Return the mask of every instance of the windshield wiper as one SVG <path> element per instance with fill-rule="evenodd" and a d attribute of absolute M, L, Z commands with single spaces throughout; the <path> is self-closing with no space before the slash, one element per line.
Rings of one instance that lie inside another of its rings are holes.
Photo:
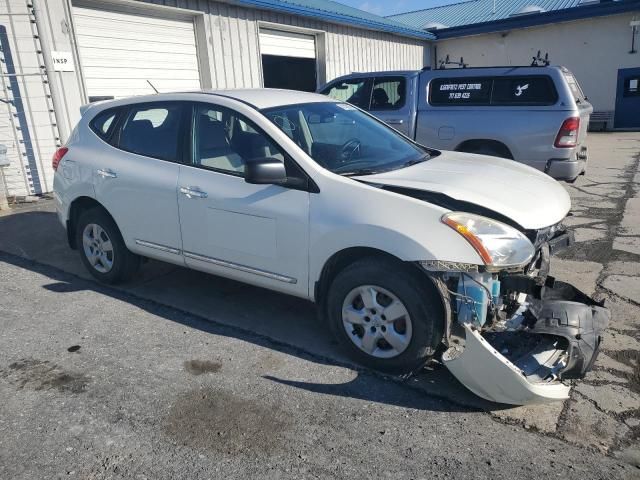
<path fill-rule="evenodd" d="M 431 158 L 429 154 L 427 153 L 422 156 L 416 159 L 411 160 L 406 162 L 403 164 L 403 168 L 409 167 L 419 163 L 421 163 L 430 159 Z"/>
<path fill-rule="evenodd" d="M 375 174 L 381 172 L 379 170 L 369 169 L 358 169 L 354 170 L 345 172 L 335 172 L 340 175 L 345 176 L 353 176 L 366 175 L 370 175 Z"/>

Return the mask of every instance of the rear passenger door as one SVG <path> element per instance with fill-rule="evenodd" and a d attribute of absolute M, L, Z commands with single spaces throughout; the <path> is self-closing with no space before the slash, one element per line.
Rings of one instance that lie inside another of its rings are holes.
<path fill-rule="evenodd" d="M 405 135 L 409 135 L 409 122 L 411 114 L 410 102 L 408 99 L 409 86 L 406 78 L 402 76 L 385 76 L 375 78 L 372 85 L 372 90 L 370 108 L 370 113 Z"/>
<path fill-rule="evenodd" d="M 176 193 L 179 165 L 183 158 L 184 141 L 183 128 L 187 113 L 187 102 L 154 102 L 134 104 L 122 110 L 118 118 L 103 120 L 110 125 L 95 125 L 98 131 L 111 128 L 111 122 L 118 122 L 109 138 L 111 145 L 97 151 L 95 160 L 94 186 L 97 199 L 110 212 L 117 224 L 129 249 L 138 253 L 176 263 L 183 263 L 180 254 L 181 244 Z"/>
<path fill-rule="evenodd" d="M 211 103 L 199 103 L 193 105 L 190 162 L 180 167 L 178 201 L 185 263 L 190 267 L 246 282 L 306 297 L 308 293 L 308 233 L 309 193 L 305 190 L 276 185 L 258 185 L 246 183 L 244 179 L 245 164 L 255 158 L 273 157 L 285 163 L 288 177 L 304 178 L 304 173 L 277 144 L 248 119 L 234 110 Z"/>

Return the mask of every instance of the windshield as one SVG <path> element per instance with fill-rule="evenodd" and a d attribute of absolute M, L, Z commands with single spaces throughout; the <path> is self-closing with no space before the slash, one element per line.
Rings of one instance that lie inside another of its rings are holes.
<path fill-rule="evenodd" d="M 327 102 L 302 104 L 271 108 L 261 112 L 274 123 L 320 165 L 335 173 L 345 175 L 365 175 L 405 167 L 430 158 L 428 153 L 390 128 L 360 111 L 351 105 L 344 103 Z"/>

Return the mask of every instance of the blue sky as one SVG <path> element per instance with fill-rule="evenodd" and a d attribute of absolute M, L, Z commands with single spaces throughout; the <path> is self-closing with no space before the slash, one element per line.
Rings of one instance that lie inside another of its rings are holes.
<path fill-rule="evenodd" d="M 383 16 L 426 8 L 454 3 L 461 0 L 397 0 L 393 2 L 386 0 L 334 0 L 340 3 L 368 11 L 375 14 Z"/>

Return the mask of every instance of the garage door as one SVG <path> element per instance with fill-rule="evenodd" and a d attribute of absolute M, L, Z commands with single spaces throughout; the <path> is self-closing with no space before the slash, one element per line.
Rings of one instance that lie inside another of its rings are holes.
<path fill-rule="evenodd" d="M 268 88 L 281 88 L 308 91 L 315 91 L 317 84 L 316 53 L 315 36 L 269 29 L 260 29 L 259 35 L 260 43 L 260 50 L 262 59 L 264 86 Z"/>
<path fill-rule="evenodd" d="M 155 93 L 149 82 L 161 92 L 200 89 L 200 80 L 193 22 L 136 15 L 125 13 L 78 7 L 74 7 L 74 22 L 87 93 L 91 100 L 112 97 L 116 98 Z"/>
<path fill-rule="evenodd" d="M 315 36 L 268 29 L 260 29 L 260 44 L 261 54 L 301 58 L 316 58 L 315 41 Z"/>

